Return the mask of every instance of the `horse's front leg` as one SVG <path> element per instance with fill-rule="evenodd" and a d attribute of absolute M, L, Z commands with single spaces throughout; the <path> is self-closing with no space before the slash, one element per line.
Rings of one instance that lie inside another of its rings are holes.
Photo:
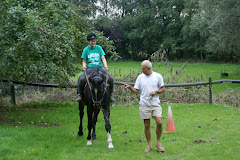
<path fill-rule="evenodd" d="M 81 102 L 79 102 L 79 109 L 80 123 L 79 127 L 78 136 L 83 136 L 83 133 L 82 122 L 84 114 L 84 104 Z"/>
<path fill-rule="evenodd" d="M 110 111 L 109 104 L 104 111 L 104 109 L 103 108 L 103 112 L 105 123 L 105 128 L 107 132 L 108 142 L 108 149 L 114 149 L 114 147 L 112 143 L 112 140 L 110 132 L 111 132 L 111 127 L 109 117 L 110 119 Z"/>
<path fill-rule="evenodd" d="M 87 141 L 87 145 L 92 145 L 91 138 L 91 131 L 93 127 L 93 120 L 92 122 L 93 118 L 93 107 L 92 106 L 88 106 L 87 108 L 88 120 L 88 132 Z"/>
<path fill-rule="evenodd" d="M 92 136 L 93 140 L 96 140 L 96 135 L 95 131 L 97 120 L 98 115 L 100 111 L 101 110 L 97 108 L 94 110 L 93 121 L 93 129 Z"/>

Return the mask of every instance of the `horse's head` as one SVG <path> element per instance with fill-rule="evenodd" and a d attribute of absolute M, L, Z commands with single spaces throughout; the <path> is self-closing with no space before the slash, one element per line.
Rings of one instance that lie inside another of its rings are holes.
<path fill-rule="evenodd" d="M 97 68 L 96 68 L 89 78 L 89 80 L 91 84 L 91 92 L 93 99 L 92 98 L 94 105 L 99 105 L 97 106 L 101 105 L 102 102 L 105 95 L 107 89 L 109 85 L 107 81 L 108 77 L 102 72 Z"/>
<path fill-rule="evenodd" d="M 93 84 L 94 88 L 98 88 L 103 84 L 104 80 L 103 73 L 102 75 L 101 71 L 96 71 L 91 75 L 90 80 L 90 82 Z"/>

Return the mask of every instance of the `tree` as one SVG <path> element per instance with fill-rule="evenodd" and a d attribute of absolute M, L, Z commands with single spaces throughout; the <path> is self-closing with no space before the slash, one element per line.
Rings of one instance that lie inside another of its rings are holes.
<path fill-rule="evenodd" d="M 122 49 L 122 35 L 120 31 L 119 30 L 119 26 L 117 22 L 116 24 L 116 20 L 113 20 L 106 17 L 100 17 L 96 19 L 94 24 L 96 29 L 101 32 L 103 32 L 103 34 L 104 36 L 109 38 L 110 40 L 114 42 L 114 46 L 116 47 L 116 51 L 118 52 L 120 52 L 118 51 Z"/>
<path fill-rule="evenodd" d="M 98 6 L 97 8 L 96 4 L 98 0 L 66 0 L 69 2 L 74 5 L 78 7 L 80 7 L 84 10 L 81 10 L 82 14 L 86 16 L 87 15 L 95 18 L 96 17 L 96 13 L 98 9 Z"/>
<path fill-rule="evenodd" d="M 207 51 L 219 56 L 231 59 L 231 60 L 238 59 L 240 62 L 240 23 L 239 19 L 240 15 L 240 2 L 237 0 L 220 0 L 222 1 L 214 0 L 199 0 L 199 8 L 197 13 L 192 19 L 193 27 L 199 31 L 203 37 L 207 37 L 206 47 Z"/>
<path fill-rule="evenodd" d="M 207 54 L 204 44 L 205 46 L 206 38 L 203 36 L 201 36 L 199 31 L 192 27 L 192 23 L 191 22 L 192 18 L 195 14 L 198 8 L 198 0 L 194 0 L 188 1 L 190 0 L 184 0 L 184 8 L 181 12 L 180 14 L 181 18 L 182 27 L 180 32 L 180 36 L 177 47 L 179 52 L 177 58 L 190 59 L 196 59 L 205 60 Z"/>
<path fill-rule="evenodd" d="M 138 53 L 145 52 L 149 56 L 160 49 L 166 50 L 167 54 L 173 54 L 176 52 L 179 39 L 180 32 L 182 27 L 180 15 L 184 5 L 183 1 L 175 0 L 168 1 L 160 0 L 146 1 L 143 0 L 139 1 L 121 1 L 128 5 L 123 8 L 124 14 L 120 21 L 120 29 L 123 36 L 123 40 L 122 42 L 128 50 L 131 58 L 139 58 Z M 126 54 L 126 51 L 123 52 Z"/>
<path fill-rule="evenodd" d="M 0 24 L 0 53 L 1 61 L 0 66 L 2 69 L 0 73 L 0 77 L 12 80 L 22 80 L 26 83 L 34 81 L 56 81 L 61 84 L 65 84 L 69 82 L 69 77 L 74 76 L 79 69 L 74 65 L 78 56 L 81 56 L 82 49 L 87 45 L 86 34 L 95 30 L 90 21 L 86 20 L 86 17 L 81 15 L 82 7 L 77 7 L 64 0 L 54 1 L 49 0 L 37 1 L 27 0 L 25 1 L 5 0 L 0 2 L 1 9 Z M 99 42 L 104 44 L 104 48 L 106 52 L 115 54 L 113 44 L 107 38 L 103 37 L 101 33 L 97 33 L 99 36 Z"/>

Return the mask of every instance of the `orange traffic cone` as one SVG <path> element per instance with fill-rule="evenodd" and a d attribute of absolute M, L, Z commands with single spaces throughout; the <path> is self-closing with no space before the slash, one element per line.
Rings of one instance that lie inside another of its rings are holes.
<path fill-rule="evenodd" d="M 172 113 L 171 106 L 168 106 L 168 110 L 167 121 L 166 131 L 164 131 L 164 133 L 175 132 L 176 132 L 176 128 L 174 122 L 173 116 Z"/>

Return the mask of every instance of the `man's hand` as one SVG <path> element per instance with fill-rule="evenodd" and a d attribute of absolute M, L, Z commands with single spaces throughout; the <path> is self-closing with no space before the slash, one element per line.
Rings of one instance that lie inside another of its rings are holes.
<path fill-rule="evenodd" d="M 139 90 L 128 84 L 123 83 L 121 84 L 125 87 L 123 88 L 129 88 L 132 92 L 137 93 L 139 92 Z"/>
<path fill-rule="evenodd" d="M 155 96 L 157 93 L 157 91 L 153 91 L 149 94 L 152 96 Z"/>
<path fill-rule="evenodd" d="M 124 88 L 129 88 L 131 85 L 123 83 L 121 84 L 124 85 Z"/>
<path fill-rule="evenodd" d="M 83 67 L 83 70 L 86 71 L 87 67 Z"/>

